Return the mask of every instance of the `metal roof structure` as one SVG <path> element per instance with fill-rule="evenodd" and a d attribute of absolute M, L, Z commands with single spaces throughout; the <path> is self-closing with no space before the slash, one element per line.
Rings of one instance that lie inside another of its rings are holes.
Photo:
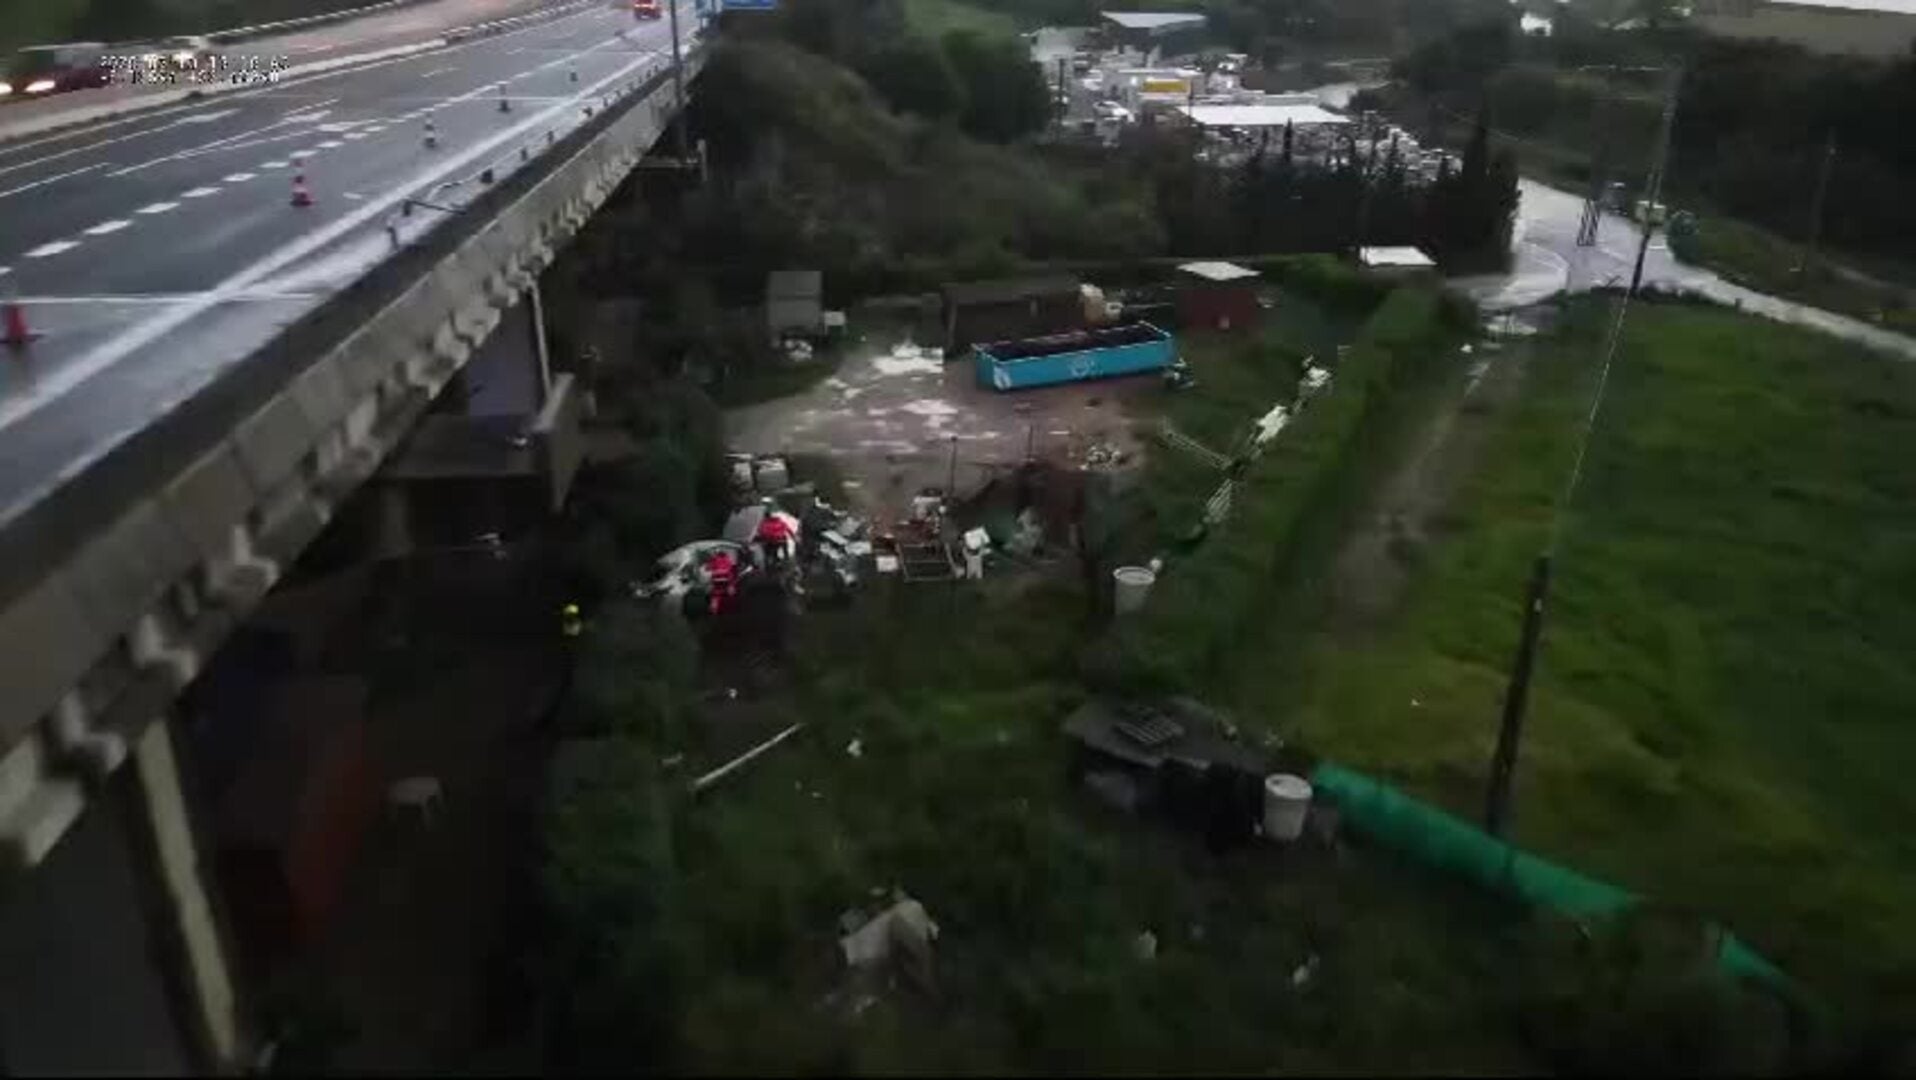
<path fill-rule="evenodd" d="M 1206 15 L 1195 12 L 1117 12 L 1107 11 L 1101 13 L 1103 18 L 1125 29 L 1155 32 L 1166 32 L 1182 29 L 1193 29 L 1206 24 Z"/>
<path fill-rule="evenodd" d="M 1856 12 L 1916 15 L 1916 0 L 1768 0 L 1772 6 L 1790 6 L 1832 9 Z"/>
<path fill-rule="evenodd" d="M 1282 127 L 1288 124 L 1300 126 L 1347 124 L 1348 118 L 1313 104 L 1287 104 L 1236 104 L 1181 106 L 1176 110 L 1197 125 L 1205 127 Z"/>
<path fill-rule="evenodd" d="M 1360 262 L 1367 267 L 1409 269 L 1434 268 L 1435 262 L 1419 248 L 1412 246 L 1377 246 L 1360 248 Z"/>
<path fill-rule="evenodd" d="M 1179 271 L 1214 282 L 1222 283 L 1258 277 L 1257 271 L 1230 262 L 1211 261 L 1189 263 L 1178 266 Z"/>

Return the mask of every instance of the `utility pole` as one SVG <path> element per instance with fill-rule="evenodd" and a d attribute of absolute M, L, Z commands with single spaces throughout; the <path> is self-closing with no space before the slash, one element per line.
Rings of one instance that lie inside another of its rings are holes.
<path fill-rule="evenodd" d="M 1597 138 L 1591 165 L 1590 189 L 1585 202 L 1576 242 L 1577 247 L 1595 246 L 1600 225 L 1606 173 L 1608 141 L 1606 98 L 1598 97 L 1595 114 Z"/>
<path fill-rule="evenodd" d="M 1834 161 L 1837 155 L 1837 142 L 1833 127 L 1827 136 L 1823 156 L 1819 164 L 1818 174 L 1811 205 L 1808 239 L 1795 270 L 1800 280 L 1807 274 L 1814 261 L 1819 243 L 1828 186 Z"/>
<path fill-rule="evenodd" d="M 1646 186 L 1644 219 L 1630 286 L 1629 295 L 1634 296 L 1640 287 L 1648 246 L 1655 229 L 1649 218 L 1660 201 L 1670 149 L 1682 75 L 1682 67 L 1677 67 L 1672 70 L 1663 111 L 1658 145 Z"/>
<path fill-rule="evenodd" d="M 1057 109 L 1058 125 L 1060 133 L 1064 131 L 1067 123 L 1071 98 L 1067 82 L 1067 67 L 1070 57 L 1062 55 L 1057 58 Z"/>
<path fill-rule="evenodd" d="M 667 0 L 668 5 L 672 43 L 672 68 L 676 109 L 676 150 L 680 162 L 691 160 L 688 145 L 679 22 L 679 0 Z"/>
<path fill-rule="evenodd" d="M 1511 793 L 1531 678 L 1543 624 L 1550 580 L 1551 558 L 1547 553 L 1537 556 L 1528 588 L 1525 614 L 1519 646 L 1503 705 L 1501 723 L 1486 794 L 1485 829 L 1494 837 L 1502 838 L 1509 822 Z"/>
<path fill-rule="evenodd" d="M 1377 130 L 1372 126 L 1370 132 L 1371 139 L 1369 153 L 1357 163 L 1357 174 L 1361 189 L 1353 248 L 1353 253 L 1360 265 L 1363 258 L 1362 254 L 1368 230 L 1374 192 L 1373 168 L 1375 163 L 1377 143 Z M 1353 141 L 1352 150 L 1353 158 L 1357 157 Z"/>

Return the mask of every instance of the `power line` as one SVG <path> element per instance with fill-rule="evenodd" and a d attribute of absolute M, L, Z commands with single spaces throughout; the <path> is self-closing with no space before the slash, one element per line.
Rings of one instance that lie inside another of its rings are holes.
<path fill-rule="evenodd" d="M 1618 304 L 1604 348 L 1597 382 L 1544 549 L 1535 560 L 1527 589 L 1524 622 L 1506 693 L 1486 790 L 1485 829 L 1501 838 L 1509 822 L 1511 797 L 1531 679 L 1545 621 L 1553 565 L 1571 507 L 1579 487 L 1587 452 L 1606 396 L 1610 372 L 1619 349 L 1630 304 L 1639 290 L 1648 245 L 1655 230 L 1651 213 L 1645 212 L 1631 285 Z M 1682 71 L 1680 67 L 1673 70 L 1664 102 L 1658 145 L 1645 184 L 1649 208 L 1657 205 L 1667 168 Z"/>

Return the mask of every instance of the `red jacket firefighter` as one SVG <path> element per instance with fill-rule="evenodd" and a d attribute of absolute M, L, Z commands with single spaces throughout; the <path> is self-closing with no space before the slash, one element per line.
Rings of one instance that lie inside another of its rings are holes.
<path fill-rule="evenodd" d="M 712 615 L 720 614 L 736 595 L 737 587 L 737 567 L 735 558 L 729 551 L 721 549 L 712 554 L 707 561 L 706 568 L 709 581 L 709 610 Z"/>

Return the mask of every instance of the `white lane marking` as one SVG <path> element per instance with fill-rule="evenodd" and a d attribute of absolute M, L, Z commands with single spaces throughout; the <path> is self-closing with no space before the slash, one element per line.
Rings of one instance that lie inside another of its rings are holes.
<path fill-rule="evenodd" d="M 569 20 L 583 17 L 584 13 L 574 13 L 549 22 L 536 24 L 456 45 L 450 44 L 425 52 L 393 57 L 367 63 L 284 80 L 276 84 L 266 84 L 225 94 L 217 103 L 197 102 L 165 107 L 149 112 L 113 119 L 0 147 L 0 157 L 55 143 L 128 125 L 208 108 L 210 104 L 221 104 L 230 101 L 281 96 L 294 88 L 344 75 L 359 75 L 378 68 L 417 61 L 429 56 L 442 57 L 497 43 L 505 39 L 556 26 Z M 167 129 L 173 125 L 137 132 L 77 148 L 73 152 L 89 149 Z M 320 104 L 339 100 L 334 98 Z"/>
<path fill-rule="evenodd" d="M 207 197 L 218 193 L 221 189 L 216 186 L 202 186 L 181 193 L 183 198 L 194 199 Z"/>
<path fill-rule="evenodd" d="M 144 293 L 139 294 L 64 295 L 44 296 L 19 296 L 19 302 L 37 305 L 81 305 L 107 303 L 128 304 L 165 305 L 182 303 L 207 295 L 203 293 Z M 239 301 L 307 300 L 317 298 L 315 293 L 285 290 L 252 289 L 236 292 L 222 298 L 222 302 Z"/>
<path fill-rule="evenodd" d="M 7 266 L 0 266 L 0 276 L 4 276 L 11 273 L 11 267 Z"/>
<path fill-rule="evenodd" d="M 57 153 L 49 153 L 44 157 L 39 157 L 0 169 L 0 176 L 23 169 L 33 169 L 34 165 L 45 165 L 50 161 L 58 161 L 64 157 L 72 157 L 77 153 L 85 153 L 91 149 L 97 149 L 142 136 L 147 136 L 175 128 L 181 124 L 189 124 L 206 123 L 194 117 L 185 117 L 169 124 L 160 124 L 156 128 L 108 138 L 82 146 L 77 146 L 62 150 Z M 237 109 L 225 109 L 219 113 L 208 113 L 215 119 L 236 113 Z"/>
<path fill-rule="evenodd" d="M 27 184 L 4 191 L 0 191 L 0 199 L 28 191 L 78 175 L 108 166 L 111 162 L 101 162 Z"/>
<path fill-rule="evenodd" d="M 107 221 L 83 230 L 86 235 L 93 236 L 105 236 L 131 226 L 132 222 L 125 219 L 117 219 L 115 220 Z"/>
<path fill-rule="evenodd" d="M 0 168 L 0 175 L 69 157 L 74 155 L 147 135 L 155 134 L 185 125 L 210 122 L 237 113 L 237 109 L 228 109 L 196 116 L 187 117 L 144 131 L 135 132 L 71 148 L 67 150 Z"/>
<path fill-rule="evenodd" d="M 257 167 L 264 170 L 280 170 L 288 167 L 288 163 L 283 160 L 272 160 L 261 162 Z"/>
<path fill-rule="evenodd" d="M 60 254 L 79 246 L 79 242 L 63 240 L 52 242 L 42 245 L 24 253 L 26 258 L 38 259 Z"/>
<path fill-rule="evenodd" d="M 534 112 L 489 137 L 434 163 L 353 210 L 229 276 L 212 288 L 116 335 L 48 375 L 27 392 L 15 394 L 0 404 L 0 430 L 4 430 L 48 401 L 64 395 L 130 354 L 269 276 L 341 239 L 392 209 L 411 194 L 466 169 L 509 144 L 568 115 L 580 102 L 590 101 L 644 68 L 652 59 L 648 55 L 632 61 L 605 78 L 586 87 L 566 103 Z"/>
<path fill-rule="evenodd" d="M 295 163 L 301 163 L 311 158 L 314 153 L 312 150 L 299 150 L 288 155 L 288 159 Z"/>
<path fill-rule="evenodd" d="M 245 182 L 255 178 L 256 174 L 249 172 L 237 172 L 225 176 L 222 181 L 224 183 L 233 184 Z"/>
<path fill-rule="evenodd" d="M 269 142 L 302 137 L 304 132 L 294 132 L 260 139 L 255 137 L 291 125 L 302 123 L 309 118 L 301 118 L 294 120 L 284 120 L 166 155 L 120 169 L 108 175 L 117 177 L 139 172 L 154 166 L 178 160 L 184 160 L 222 150 L 231 151 L 259 145 Z"/>
<path fill-rule="evenodd" d="M 359 193 L 349 191 L 344 193 L 344 197 L 350 201 L 360 201 L 366 197 Z"/>
<path fill-rule="evenodd" d="M 302 114 L 310 113 L 342 100 L 338 97 L 333 97 L 301 107 L 284 114 L 286 119 L 305 118 Z"/>
<path fill-rule="evenodd" d="M 355 131 L 357 132 L 350 132 L 345 134 L 344 138 L 349 141 L 357 141 L 366 138 L 369 132 Z"/>
<path fill-rule="evenodd" d="M 141 208 L 136 212 L 143 215 L 155 215 L 165 213 L 177 208 L 179 204 L 175 202 L 163 202 L 154 203 Z"/>
<path fill-rule="evenodd" d="M 513 55 L 517 55 L 525 51 L 525 46 L 519 46 L 505 51 L 504 55 L 510 56 Z"/>
<path fill-rule="evenodd" d="M 343 142 L 339 140 L 326 140 L 317 144 L 317 149 L 334 149 L 344 146 Z"/>
<path fill-rule="evenodd" d="M 457 66 L 447 66 L 438 68 L 422 73 L 419 77 L 422 79 L 431 78 L 441 74 L 458 70 Z"/>

